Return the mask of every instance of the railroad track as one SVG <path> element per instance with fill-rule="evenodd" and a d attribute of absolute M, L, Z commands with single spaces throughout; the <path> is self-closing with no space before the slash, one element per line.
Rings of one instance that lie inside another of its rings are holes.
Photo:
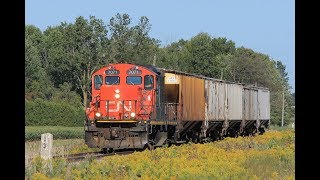
<path fill-rule="evenodd" d="M 53 159 L 60 158 L 66 158 L 68 162 L 75 162 L 90 158 L 97 159 L 107 156 L 110 156 L 118 154 L 119 155 L 125 155 L 130 154 L 136 151 L 132 150 L 121 150 L 123 151 L 118 150 L 120 151 L 115 151 L 111 153 L 106 153 L 99 151 L 101 152 L 92 152 L 84 153 L 72 154 L 61 156 L 62 155 L 56 156 L 54 156 Z"/>

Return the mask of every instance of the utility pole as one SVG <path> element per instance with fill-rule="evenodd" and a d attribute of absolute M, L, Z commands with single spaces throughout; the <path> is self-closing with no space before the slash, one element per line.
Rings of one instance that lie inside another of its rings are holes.
<path fill-rule="evenodd" d="M 283 89 L 283 94 L 282 92 L 283 97 L 282 102 L 283 100 L 282 105 L 282 121 L 281 125 L 283 128 L 284 122 L 284 87 Z"/>

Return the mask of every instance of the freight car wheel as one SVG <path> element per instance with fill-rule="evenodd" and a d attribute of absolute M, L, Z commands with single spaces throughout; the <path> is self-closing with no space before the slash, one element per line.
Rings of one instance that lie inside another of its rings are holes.
<path fill-rule="evenodd" d="M 154 145 L 152 143 L 148 143 L 147 146 L 148 149 L 150 150 L 154 150 Z"/>
<path fill-rule="evenodd" d="M 259 128 L 258 128 L 260 136 L 261 135 L 265 133 L 265 128 L 261 127 Z"/>
<path fill-rule="evenodd" d="M 103 148 L 102 152 L 103 150 L 103 153 L 108 154 L 113 152 L 115 150 L 112 148 Z"/>
<path fill-rule="evenodd" d="M 169 147 L 173 144 L 172 143 L 171 140 L 167 139 L 164 144 L 164 146 Z"/>

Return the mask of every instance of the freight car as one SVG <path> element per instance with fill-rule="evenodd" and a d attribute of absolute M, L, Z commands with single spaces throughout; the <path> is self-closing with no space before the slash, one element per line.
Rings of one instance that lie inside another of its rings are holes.
<path fill-rule="evenodd" d="M 88 146 L 94 148 L 100 148 L 106 151 L 110 151 L 114 149 L 123 149 L 132 148 L 136 149 L 151 148 L 164 145 L 179 144 L 191 141 L 197 143 L 217 140 L 228 136 L 235 137 L 242 135 L 252 135 L 256 133 L 263 133 L 270 123 L 270 94 L 267 88 L 245 85 L 183 72 L 154 67 L 124 63 L 111 64 L 96 71 L 92 76 L 92 99 L 90 103 L 90 107 L 86 109 L 87 118 L 85 122 L 85 141 Z"/>

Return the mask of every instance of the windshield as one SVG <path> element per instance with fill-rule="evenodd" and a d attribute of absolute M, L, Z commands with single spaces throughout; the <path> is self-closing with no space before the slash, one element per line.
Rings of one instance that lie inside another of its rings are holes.
<path fill-rule="evenodd" d="M 97 90 L 99 90 L 101 85 L 102 85 L 102 78 L 103 80 L 102 75 L 95 75 L 94 78 L 94 88 Z"/>
<path fill-rule="evenodd" d="M 142 83 L 142 79 L 141 76 L 127 76 L 126 81 L 127 84 L 132 85 L 138 85 Z"/>
<path fill-rule="evenodd" d="M 146 75 L 144 78 L 144 87 L 146 90 L 150 90 L 153 89 L 153 85 L 154 87 L 153 82 L 153 76 L 151 75 Z"/>
<path fill-rule="evenodd" d="M 116 85 L 120 83 L 120 77 L 118 76 L 106 76 L 105 80 L 106 78 L 106 84 L 109 85 Z"/>

